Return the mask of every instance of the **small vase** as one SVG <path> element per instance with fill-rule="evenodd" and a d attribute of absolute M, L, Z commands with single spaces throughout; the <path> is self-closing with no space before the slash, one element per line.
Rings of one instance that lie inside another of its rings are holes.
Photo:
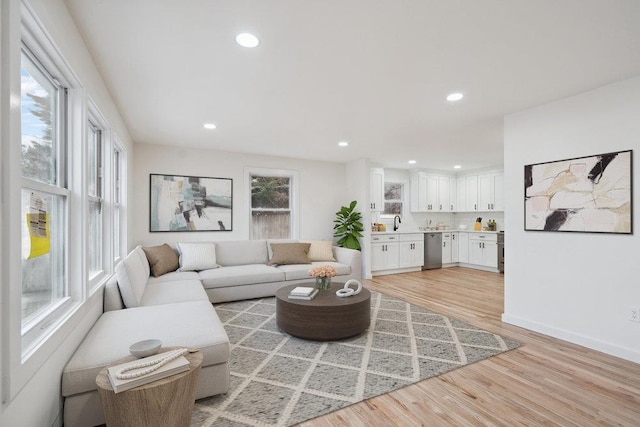
<path fill-rule="evenodd" d="M 316 277 L 315 280 L 315 287 L 319 290 L 326 290 L 330 289 L 331 281 L 331 277 Z"/>

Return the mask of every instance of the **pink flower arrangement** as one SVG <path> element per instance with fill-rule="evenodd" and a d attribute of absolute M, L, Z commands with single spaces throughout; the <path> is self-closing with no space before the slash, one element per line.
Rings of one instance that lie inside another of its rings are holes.
<path fill-rule="evenodd" d="M 317 277 L 332 277 L 336 276 L 337 272 L 336 272 L 335 268 L 329 265 L 319 265 L 309 270 L 308 273 L 310 276 Z"/>

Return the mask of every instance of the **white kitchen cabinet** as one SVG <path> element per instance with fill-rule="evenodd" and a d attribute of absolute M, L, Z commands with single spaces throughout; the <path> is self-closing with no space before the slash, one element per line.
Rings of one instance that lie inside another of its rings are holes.
<path fill-rule="evenodd" d="M 478 176 L 478 211 L 504 211 L 504 178 L 503 173 L 486 173 Z"/>
<path fill-rule="evenodd" d="M 438 203 L 436 207 L 435 211 L 444 212 L 451 212 L 451 203 L 450 177 L 438 177 Z"/>
<path fill-rule="evenodd" d="M 478 211 L 478 175 L 470 175 L 465 177 L 466 189 L 466 207 L 465 211 Z"/>
<path fill-rule="evenodd" d="M 458 208 L 457 201 L 457 178 L 453 177 L 448 178 L 449 197 L 449 205 L 448 212 L 457 212 Z"/>
<path fill-rule="evenodd" d="M 455 184 L 452 192 L 452 182 L 455 178 L 446 176 L 432 175 L 422 172 L 416 172 L 412 174 L 410 183 L 411 187 L 411 200 L 410 207 L 412 212 L 449 212 L 453 211 L 453 201 L 451 197 L 455 197 Z"/>
<path fill-rule="evenodd" d="M 469 263 L 469 232 L 458 232 L 458 262 L 463 263 Z"/>
<path fill-rule="evenodd" d="M 413 234 L 399 234 L 399 268 L 421 267 L 424 262 L 424 234 L 420 233 Z"/>
<path fill-rule="evenodd" d="M 384 169 L 380 168 L 372 168 L 370 171 L 370 211 L 384 211 Z"/>
<path fill-rule="evenodd" d="M 373 235 L 371 239 L 371 271 L 376 271 L 394 269 L 399 268 L 399 252 L 398 235 L 391 235 L 387 236 L 379 235 Z"/>
<path fill-rule="evenodd" d="M 442 265 L 449 264 L 452 262 L 452 240 L 451 233 L 447 232 L 442 232 Z"/>
<path fill-rule="evenodd" d="M 452 232 L 451 235 L 451 262 L 454 263 L 458 263 L 459 261 L 459 232 Z"/>
<path fill-rule="evenodd" d="M 427 211 L 431 212 L 435 211 L 439 211 L 438 205 L 439 201 L 438 195 L 439 185 L 439 178 L 436 176 L 431 176 L 427 175 L 426 180 L 427 184 L 426 189 Z"/>
<path fill-rule="evenodd" d="M 466 176 L 456 177 L 456 201 L 455 212 L 464 212 L 468 210 L 467 206 L 466 185 L 467 187 Z"/>
<path fill-rule="evenodd" d="M 472 233 L 469 238 L 469 263 L 497 269 L 497 234 Z"/>

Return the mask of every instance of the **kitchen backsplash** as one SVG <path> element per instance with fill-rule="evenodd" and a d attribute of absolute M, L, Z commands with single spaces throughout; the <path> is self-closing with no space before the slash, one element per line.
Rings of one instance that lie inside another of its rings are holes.
<path fill-rule="evenodd" d="M 431 226 L 435 227 L 440 222 L 450 226 L 451 229 L 458 229 L 458 224 L 466 224 L 468 230 L 473 230 L 474 223 L 478 217 L 482 217 L 482 226 L 486 228 L 488 220 L 492 219 L 496 221 L 498 231 L 504 231 L 504 212 L 469 212 L 467 213 L 410 213 L 404 216 L 400 225 L 400 229 L 409 230 L 416 230 L 421 227 L 428 226 L 431 220 Z M 388 231 L 393 231 L 393 218 L 379 218 L 375 221 L 386 225 Z"/>

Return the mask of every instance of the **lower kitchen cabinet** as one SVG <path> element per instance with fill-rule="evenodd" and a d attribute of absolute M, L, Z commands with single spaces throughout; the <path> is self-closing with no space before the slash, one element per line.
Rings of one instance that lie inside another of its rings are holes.
<path fill-rule="evenodd" d="M 469 232 L 458 232 L 458 262 L 463 263 L 469 263 Z"/>
<path fill-rule="evenodd" d="M 444 265 L 452 263 L 452 233 L 448 232 L 442 232 L 442 264 Z"/>
<path fill-rule="evenodd" d="M 459 244 L 459 232 L 452 232 L 451 235 L 451 262 L 455 264 L 459 262 L 459 251 L 460 253 Z"/>
<path fill-rule="evenodd" d="M 372 237 L 371 252 L 371 270 L 373 271 L 395 269 L 399 268 L 399 250 L 398 235 L 383 236 L 377 235 Z"/>
<path fill-rule="evenodd" d="M 497 254 L 497 235 L 493 234 L 473 233 L 469 239 L 469 263 L 497 269 L 498 265 Z"/>
<path fill-rule="evenodd" d="M 421 267 L 424 262 L 424 235 L 416 233 L 417 234 L 399 234 L 399 268 Z"/>

